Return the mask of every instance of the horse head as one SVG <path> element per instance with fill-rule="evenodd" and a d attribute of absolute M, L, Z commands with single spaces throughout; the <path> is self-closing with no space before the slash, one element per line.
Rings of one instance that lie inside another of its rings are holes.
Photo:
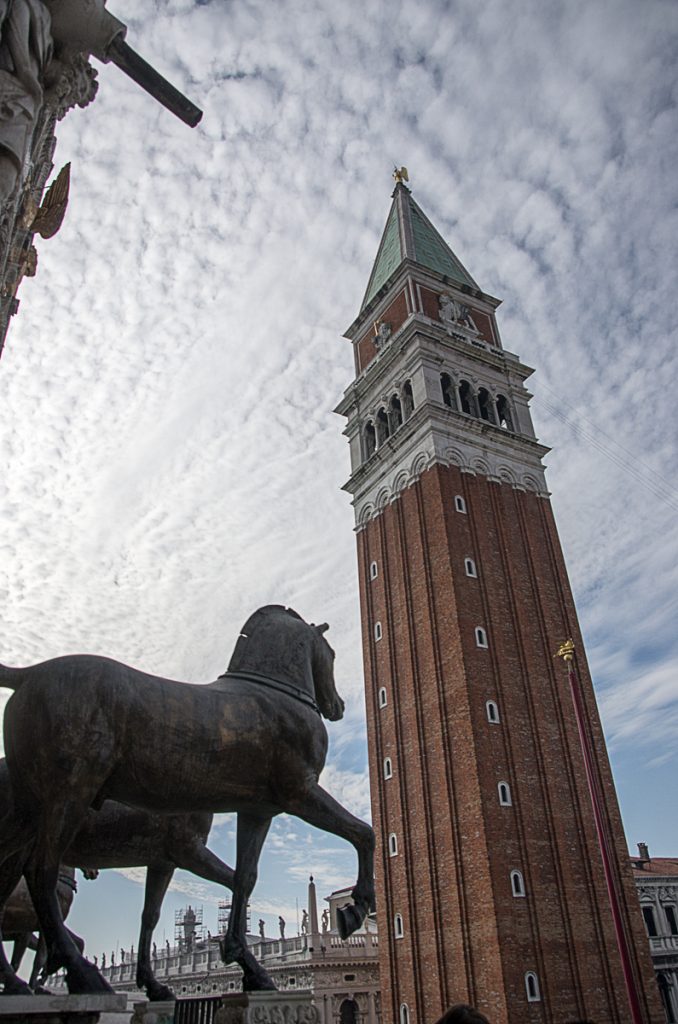
<path fill-rule="evenodd" d="M 331 721 L 337 721 L 343 717 L 345 706 L 344 702 L 336 690 L 334 679 L 334 667 L 335 653 L 323 635 L 329 627 L 327 623 L 320 625 L 310 625 L 310 629 L 315 632 L 315 640 L 312 659 L 313 680 L 316 700 L 323 716 Z"/>
<path fill-rule="evenodd" d="M 344 714 L 344 703 L 337 693 L 334 683 L 334 652 L 324 636 L 328 624 L 318 626 L 308 623 L 294 610 L 281 605 L 269 605 L 257 610 L 247 621 L 240 632 L 227 672 L 256 672 L 268 677 L 280 679 L 306 692 L 314 698 L 323 716 L 331 721 L 339 720 Z"/>

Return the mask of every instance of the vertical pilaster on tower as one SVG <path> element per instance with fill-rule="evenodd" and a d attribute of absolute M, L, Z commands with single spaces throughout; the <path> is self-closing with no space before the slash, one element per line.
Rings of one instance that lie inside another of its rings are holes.
<path fill-rule="evenodd" d="M 525 382 L 533 371 L 502 346 L 495 315 L 499 302 L 481 289 L 399 180 L 359 315 L 346 334 L 354 346 L 356 376 L 336 410 L 346 417 L 352 470 L 346 488 L 352 495 L 357 527 L 373 819 L 377 833 L 381 978 L 384 1024 L 428 1024 L 454 1002 L 469 1002 L 482 1008 L 494 1024 L 561 1023 L 590 1018 L 600 1024 L 627 1024 L 631 1016 L 580 736 L 581 726 L 599 785 L 600 810 L 609 842 L 609 866 L 641 1021 L 659 1024 L 663 1019 L 627 859 L 623 830 L 594 696 L 544 477 L 543 458 L 548 450 L 535 439 Z M 563 636 L 573 636 L 579 655 L 580 721 L 552 654 Z"/>

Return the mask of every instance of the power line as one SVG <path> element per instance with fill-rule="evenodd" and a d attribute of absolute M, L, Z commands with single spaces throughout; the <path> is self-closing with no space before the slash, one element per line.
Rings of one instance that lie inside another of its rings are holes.
<path fill-rule="evenodd" d="M 553 390 L 545 386 L 547 390 L 557 398 L 560 404 L 556 406 L 542 396 L 538 399 L 549 413 L 566 424 L 576 436 L 586 442 L 642 485 L 650 490 L 674 511 L 678 513 L 678 493 L 664 478 L 642 463 L 640 459 L 600 429 L 591 421 L 574 409 L 578 418 L 584 419 L 595 429 L 596 434 L 588 432 L 580 423 L 575 421 L 563 411 L 562 405 L 566 405 Z M 615 451 L 600 440 L 599 433 L 607 438 L 623 455 Z"/>
<path fill-rule="evenodd" d="M 622 445 L 617 439 L 606 433 L 604 429 L 571 404 L 563 400 L 549 385 L 542 381 L 539 386 L 550 392 L 553 397 L 557 400 L 560 406 L 564 405 L 569 407 L 576 416 L 578 421 L 583 420 L 587 422 L 595 431 L 596 437 L 603 436 L 612 444 L 636 463 L 639 461 L 638 456 Z M 664 477 L 654 471 L 651 467 L 645 466 L 645 471 L 649 476 L 653 477 L 660 486 L 666 488 L 673 494 L 678 497 L 678 492 L 667 483 Z"/>

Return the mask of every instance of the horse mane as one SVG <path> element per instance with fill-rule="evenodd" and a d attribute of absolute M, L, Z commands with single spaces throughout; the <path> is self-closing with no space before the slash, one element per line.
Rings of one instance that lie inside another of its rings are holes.
<path fill-rule="evenodd" d="M 249 637 L 256 629 L 260 625 L 261 621 L 283 613 L 303 622 L 303 618 L 293 609 L 283 605 L 271 604 L 260 608 L 250 616 L 240 631 L 240 635 Z"/>

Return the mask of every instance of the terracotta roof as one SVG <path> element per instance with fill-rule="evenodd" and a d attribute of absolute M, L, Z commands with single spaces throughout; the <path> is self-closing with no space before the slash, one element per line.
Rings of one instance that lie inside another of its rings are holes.
<path fill-rule="evenodd" d="M 642 867 L 638 867 L 639 861 L 639 857 L 630 857 L 631 861 L 634 877 L 639 878 L 655 875 L 660 876 L 678 876 L 678 858 L 663 858 L 653 857 L 648 861 L 644 861 Z"/>

